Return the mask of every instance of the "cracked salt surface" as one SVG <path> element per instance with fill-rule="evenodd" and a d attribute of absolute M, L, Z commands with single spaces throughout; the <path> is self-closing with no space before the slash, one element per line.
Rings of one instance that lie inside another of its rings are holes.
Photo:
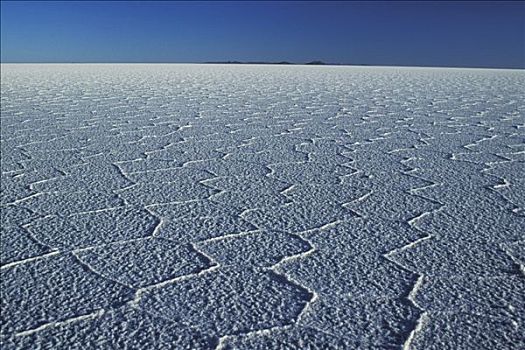
<path fill-rule="evenodd" d="M 420 68 L 180 65 L 2 65 L 1 80 L 1 343 L 2 349 L 64 348 L 287 349 L 523 349 L 525 318 L 525 183 L 525 72 L 516 70 L 444 69 Z"/>

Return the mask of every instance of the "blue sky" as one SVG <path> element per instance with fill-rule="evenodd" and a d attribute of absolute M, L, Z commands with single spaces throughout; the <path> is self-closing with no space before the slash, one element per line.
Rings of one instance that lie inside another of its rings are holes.
<path fill-rule="evenodd" d="M 525 2 L 267 2 L 179 2 L 125 1 L 107 2 L 1 1 L 1 62 L 196 62 L 238 60 L 243 61 L 279 61 L 306 62 L 314 60 L 336 63 L 386 65 L 408 65 L 525 68 Z"/>

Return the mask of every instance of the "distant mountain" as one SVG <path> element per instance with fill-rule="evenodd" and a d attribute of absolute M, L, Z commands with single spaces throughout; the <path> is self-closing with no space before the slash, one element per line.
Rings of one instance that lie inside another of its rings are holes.
<path fill-rule="evenodd" d="M 247 62 L 239 61 L 214 61 L 210 62 L 206 62 L 204 63 L 213 64 L 263 64 L 282 65 L 288 65 L 295 64 L 290 62 L 284 61 L 276 62 L 256 61 L 245 61 Z"/>
<path fill-rule="evenodd" d="M 286 61 L 273 62 L 265 61 L 216 61 L 206 62 L 204 63 L 213 64 L 259 64 L 280 65 L 300 65 L 304 64 L 309 65 L 326 65 L 328 64 L 324 62 L 319 60 L 315 60 L 307 63 L 294 63 Z"/>
<path fill-rule="evenodd" d="M 317 61 L 312 61 L 305 64 L 307 65 L 325 65 L 327 64 L 322 61 L 316 60 Z"/>

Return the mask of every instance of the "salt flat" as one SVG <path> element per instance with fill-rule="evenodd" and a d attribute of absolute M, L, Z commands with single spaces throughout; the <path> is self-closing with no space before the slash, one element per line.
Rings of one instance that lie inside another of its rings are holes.
<path fill-rule="evenodd" d="M 196 65 L 17 65 L 1 65 L 1 215 L 1 340 L 3 349 L 108 349 L 123 348 L 146 349 L 521 349 L 525 348 L 525 71 L 513 70 L 351 67 Z"/>

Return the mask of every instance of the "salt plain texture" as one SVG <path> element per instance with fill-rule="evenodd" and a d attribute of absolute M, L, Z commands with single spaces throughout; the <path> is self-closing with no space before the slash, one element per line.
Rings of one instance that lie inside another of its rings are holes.
<path fill-rule="evenodd" d="M 2 65 L 1 130 L 2 237 L 1 242 L 1 349 L 401 349 L 525 349 L 525 71 L 506 70 L 357 67 L 190 65 L 6 65 Z"/>

